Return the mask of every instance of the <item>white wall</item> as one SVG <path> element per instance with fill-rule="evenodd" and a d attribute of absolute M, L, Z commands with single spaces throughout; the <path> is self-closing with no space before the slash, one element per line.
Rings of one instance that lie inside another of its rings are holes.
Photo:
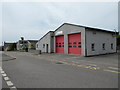
<path fill-rule="evenodd" d="M 86 40 L 87 52 L 87 56 L 92 55 L 94 55 L 103 54 L 116 52 L 116 39 L 112 34 L 112 33 L 100 31 L 90 30 L 91 29 L 87 30 L 86 31 Z M 91 48 L 91 44 L 94 43 L 95 43 L 95 51 L 92 51 Z M 104 42 L 105 44 L 105 50 L 103 50 L 102 45 Z M 111 49 L 111 43 L 113 43 L 113 49 Z M 93 32 L 96 32 L 96 34 L 93 34 Z"/>
<path fill-rule="evenodd" d="M 51 47 L 52 49 L 51 42 L 51 33 L 50 32 L 47 34 L 40 40 L 36 43 L 36 50 L 41 50 L 41 52 L 46 52 L 46 44 L 48 44 L 48 53 L 51 53 Z M 43 44 L 45 44 L 45 47 L 43 49 Z M 38 44 L 38 48 L 37 46 Z"/>

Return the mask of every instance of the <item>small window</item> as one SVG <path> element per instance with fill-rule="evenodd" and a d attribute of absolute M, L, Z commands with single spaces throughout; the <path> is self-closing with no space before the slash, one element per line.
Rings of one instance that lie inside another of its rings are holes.
<path fill-rule="evenodd" d="M 73 46 L 68 46 L 71 47 Z"/>
<path fill-rule="evenodd" d="M 58 44 L 57 42 L 56 44 Z"/>
<path fill-rule="evenodd" d="M 75 44 L 76 44 L 76 42 L 72 43 Z"/>
<path fill-rule="evenodd" d="M 71 44 L 73 43 L 69 43 L 67 44 Z"/>
<path fill-rule="evenodd" d="M 78 42 L 78 44 L 81 44 L 81 42 Z"/>
<path fill-rule="evenodd" d="M 103 43 L 102 46 L 103 50 L 105 50 L 105 43 Z"/>
<path fill-rule="evenodd" d="M 111 49 L 113 49 L 113 43 L 111 43 Z"/>
<path fill-rule="evenodd" d="M 24 44 L 27 44 L 29 42 L 25 41 L 24 40 Z"/>
<path fill-rule="evenodd" d="M 94 51 L 95 51 L 95 44 L 93 42 L 91 45 L 91 50 Z"/>
<path fill-rule="evenodd" d="M 78 46 L 78 48 L 81 48 L 81 46 Z"/>
<path fill-rule="evenodd" d="M 61 44 L 60 42 L 59 44 Z"/>
<path fill-rule="evenodd" d="M 61 45 L 58 46 L 61 47 Z"/>
<path fill-rule="evenodd" d="M 45 46 L 45 44 L 43 44 L 43 49 Z"/>
<path fill-rule="evenodd" d="M 64 44 L 64 43 L 65 42 L 61 43 Z"/>
<path fill-rule="evenodd" d="M 97 32 L 93 32 L 94 36 L 96 33 Z"/>
<path fill-rule="evenodd" d="M 38 44 L 36 46 L 38 49 Z"/>
<path fill-rule="evenodd" d="M 64 45 L 61 46 L 64 47 Z"/>
<path fill-rule="evenodd" d="M 58 47 L 58 45 L 55 46 Z"/>
<path fill-rule="evenodd" d="M 76 48 L 76 46 L 72 46 L 75 48 Z"/>

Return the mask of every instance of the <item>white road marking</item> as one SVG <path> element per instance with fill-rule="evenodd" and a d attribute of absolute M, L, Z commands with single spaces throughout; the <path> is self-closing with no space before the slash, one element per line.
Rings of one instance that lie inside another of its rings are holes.
<path fill-rule="evenodd" d="M 10 88 L 17 88 L 14 86 L 12 87 Z"/>
<path fill-rule="evenodd" d="M 0 72 L 3 74 L 6 72 L 2 71 Z"/>
<path fill-rule="evenodd" d="M 110 69 L 118 70 L 118 68 L 114 67 L 107 67 Z"/>
<path fill-rule="evenodd" d="M 10 81 L 6 81 L 7 85 L 9 86 L 13 86 L 13 83 Z"/>
<path fill-rule="evenodd" d="M 4 77 L 4 78 L 6 81 L 10 79 L 8 77 Z"/>
<path fill-rule="evenodd" d="M 10 88 L 12 88 L 10 90 L 13 88 L 16 90 L 18 89 L 14 86 L 14 85 L 10 80 L 8 76 L 7 78 L 7 76 L 4 71 L 3 71 L 1 67 L 0 66 L 1 72 L 1 73 L 8 86 Z"/>
<path fill-rule="evenodd" d="M 4 77 L 8 75 L 4 74 L 6 73 L 2 74 L 3 77 L 4 75 Z"/>

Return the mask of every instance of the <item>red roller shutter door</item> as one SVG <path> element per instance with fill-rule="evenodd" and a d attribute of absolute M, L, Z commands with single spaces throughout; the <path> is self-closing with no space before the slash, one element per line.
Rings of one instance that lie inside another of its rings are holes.
<path fill-rule="evenodd" d="M 81 33 L 76 33 L 78 34 L 69 34 L 68 37 L 68 53 L 71 54 L 81 55 Z"/>
<path fill-rule="evenodd" d="M 56 53 L 64 53 L 64 36 L 62 35 L 60 36 L 56 36 Z"/>

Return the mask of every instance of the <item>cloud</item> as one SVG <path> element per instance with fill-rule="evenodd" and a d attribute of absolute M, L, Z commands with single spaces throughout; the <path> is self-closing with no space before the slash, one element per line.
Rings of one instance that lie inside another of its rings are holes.
<path fill-rule="evenodd" d="M 25 3 L 19 2 L 4 2 L 2 6 L 2 11 L 3 18 L 2 22 L 3 26 L 3 41 L 18 41 L 22 35 L 23 37 L 24 35 L 25 39 L 39 39 L 46 33 L 51 30 L 53 31 L 54 30 L 63 23 L 67 22 L 80 25 L 84 25 L 94 27 L 102 28 L 112 30 L 115 28 L 116 29 L 118 29 L 117 20 L 118 20 L 117 11 L 117 3 L 115 2 L 100 2 L 102 3 L 94 2 L 79 2 L 75 3 L 61 2 L 60 3 L 54 2 L 55 3 L 49 2 L 38 2 L 40 3 L 34 2 L 23 2 Z"/>
<path fill-rule="evenodd" d="M 2 3 L 0 1 L 0 45 L 2 45 Z"/>

